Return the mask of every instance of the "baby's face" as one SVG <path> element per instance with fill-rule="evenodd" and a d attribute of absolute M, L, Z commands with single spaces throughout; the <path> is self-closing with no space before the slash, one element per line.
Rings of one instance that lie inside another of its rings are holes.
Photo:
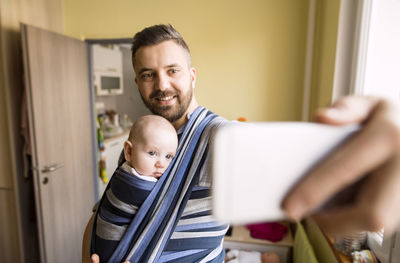
<path fill-rule="evenodd" d="M 159 130 L 156 132 L 151 132 L 145 136 L 142 141 L 133 142 L 132 153 L 130 162 L 135 169 L 139 174 L 144 175 L 150 176 L 158 178 L 162 175 L 169 165 L 175 155 L 177 147 L 177 141 L 176 134 L 173 134 Z"/>

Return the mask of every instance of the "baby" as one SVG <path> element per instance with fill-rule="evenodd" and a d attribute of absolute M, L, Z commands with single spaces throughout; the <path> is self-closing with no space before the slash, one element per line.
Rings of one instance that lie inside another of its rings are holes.
<path fill-rule="evenodd" d="M 125 170 L 142 179 L 156 182 L 166 169 L 175 155 L 178 143 L 177 135 L 175 130 L 171 123 L 162 117 L 154 115 L 147 115 L 138 119 L 131 128 L 128 140 L 124 144 L 124 154 L 126 162 L 122 166 Z"/>
<path fill-rule="evenodd" d="M 95 237 L 91 245 L 91 254 L 95 253 L 99 255 L 103 262 L 107 262 L 113 254 L 126 230 L 127 226 L 133 220 L 136 213 L 155 185 L 158 180 L 168 167 L 176 153 L 178 142 L 176 131 L 169 121 L 159 116 L 153 115 L 147 115 L 138 119 L 131 128 L 128 140 L 124 144 L 124 154 L 126 162 L 116 169 L 104 193 L 100 203 L 93 231 Z"/>

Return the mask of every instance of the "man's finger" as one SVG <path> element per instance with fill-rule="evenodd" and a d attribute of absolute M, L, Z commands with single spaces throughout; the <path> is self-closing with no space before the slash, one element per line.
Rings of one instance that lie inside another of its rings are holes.
<path fill-rule="evenodd" d="M 370 97 L 344 97 L 339 100 L 329 107 L 321 109 L 316 113 L 315 117 L 315 121 L 318 122 L 333 125 L 344 125 L 354 123 L 361 123 L 365 121 L 379 102 L 378 98 Z"/>
<path fill-rule="evenodd" d="M 368 212 L 358 207 L 352 206 L 349 206 L 336 209 L 322 212 L 312 216 L 317 223 L 320 228 L 326 233 L 333 235 L 338 235 L 355 233 L 363 231 L 367 229 L 372 230 L 378 230 L 382 227 L 371 226 L 368 221 Z"/>
<path fill-rule="evenodd" d="M 398 176 L 400 169 L 400 158 L 397 157 L 392 159 L 376 172 L 368 177 L 354 203 L 328 210 L 321 211 L 312 217 L 318 222 L 318 225 L 328 233 L 343 234 L 353 233 L 363 231 L 378 231 L 383 228 L 388 236 L 399 226 L 399 215 L 396 214 L 400 205 L 400 177 Z"/>

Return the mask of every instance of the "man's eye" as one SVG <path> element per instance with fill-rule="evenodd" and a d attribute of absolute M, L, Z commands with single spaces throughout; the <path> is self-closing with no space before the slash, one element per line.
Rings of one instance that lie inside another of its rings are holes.
<path fill-rule="evenodd" d="M 147 80 L 153 78 L 154 74 L 152 73 L 143 73 L 141 76 L 142 79 Z"/>
<path fill-rule="evenodd" d="M 169 160 L 173 158 L 173 155 L 169 154 L 167 154 L 166 157 L 167 160 Z"/>
<path fill-rule="evenodd" d="M 156 154 L 156 152 L 155 151 L 151 151 L 147 153 L 151 156 L 155 156 Z"/>
<path fill-rule="evenodd" d="M 179 72 L 179 70 L 177 69 L 170 69 L 169 72 L 171 74 L 175 74 Z"/>

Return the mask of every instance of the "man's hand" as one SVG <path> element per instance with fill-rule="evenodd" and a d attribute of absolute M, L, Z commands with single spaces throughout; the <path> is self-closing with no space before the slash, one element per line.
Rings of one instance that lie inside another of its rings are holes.
<path fill-rule="evenodd" d="M 327 124 L 336 125 L 341 125 L 353 123 L 362 123 L 363 127 L 361 131 L 316 167 L 288 194 L 283 203 L 283 207 L 289 217 L 297 220 L 312 214 L 322 228 L 326 231 L 332 233 L 348 233 L 364 230 L 375 231 L 385 227 L 385 233 L 391 233 L 399 226 L 400 218 L 400 112 L 397 106 L 382 99 L 366 97 L 345 97 L 329 108 L 321 109 L 316 116 L 316 121 Z M 321 211 L 315 214 L 315 210 L 323 204 L 336 193 L 364 177 L 366 177 L 353 203 L 340 206 L 333 209 Z"/>

